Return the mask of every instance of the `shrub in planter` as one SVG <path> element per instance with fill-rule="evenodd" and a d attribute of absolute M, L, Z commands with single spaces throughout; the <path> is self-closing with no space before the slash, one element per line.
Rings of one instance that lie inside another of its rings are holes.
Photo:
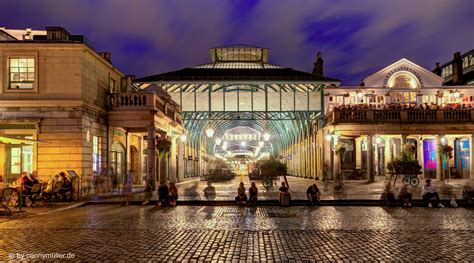
<path fill-rule="evenodd" d="M 401 157 L 399 158 L 392 159 L 387 165 L 387 169 L 389 170 L 393 173 L 421 173 L 421 167 L 418 162 L 418 160 L 414 159 L 414 154 L 416 150 L 416 149 L 413 145 L 409 144 L 405 144 L 402 150 Z"/>
<path fill-rule="evenodd" d="M 261 160 L 257 162 L 257 167 L 259 167 L 262 176 L 274 176 L 285 175 L 287 172 L 287 168 L 286 164 L 279 161 L 272 157 L 273 158 L 271 158 L 267 160 Z"/>

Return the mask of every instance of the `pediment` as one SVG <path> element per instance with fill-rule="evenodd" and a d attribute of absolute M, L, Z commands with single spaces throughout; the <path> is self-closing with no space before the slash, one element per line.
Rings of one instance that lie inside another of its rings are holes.
<path fill-rule="evenodd" d="M 443 78 L 426 69 L 415 63 L 405 58 L 402 58 L 396 62 L 382 69 L 368 77 L 364 78 L 363 82 L 366 87 L 389 87 L 389 82 L 391 78 L 398 74 L 405 73 L 411 76 L 418 82 L 419 88 L 430 87 L 442 87 Z"/>

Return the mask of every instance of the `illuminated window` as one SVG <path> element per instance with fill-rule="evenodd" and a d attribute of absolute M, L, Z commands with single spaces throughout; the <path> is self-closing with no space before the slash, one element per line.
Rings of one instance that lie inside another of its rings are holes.
<path fill-rule="evenodd" d="M 23 58 L 9 58 L 8 62 L 9 80 L 9 84 L 8 89 L 15 90 L 32 90 L 35 79 L 35 62 L 34 58 L 25 57 Z"/>
<path fill-rule="evenodd" d="M 400 74 L 398 74 L 393 77 L 389 80 L 389 88 L 399 88 L 403 89 L 410 88 L 414 89 L 419 87 L 417 80 L 412 76 L 408 74 L 404 73 Z"/>

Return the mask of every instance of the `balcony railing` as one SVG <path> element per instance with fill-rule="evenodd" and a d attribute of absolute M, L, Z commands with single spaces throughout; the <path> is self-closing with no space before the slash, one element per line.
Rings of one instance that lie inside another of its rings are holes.
<path fill-rule="evenodd" d="M 455 110 L 449 109 L 429 110 L 415 109 L 402 109 L 398 110 L 394 109 L 336 109 L 325 116 L 325 123 L 330 123 L 334 124 L 343 123 L 410 123 L 453 122 L 474 122 L 474 109 L 459 109 Z"/>
<path fill-rule="evenodd" d="M 138 94 L 130 93 L 120 93 L 116 94 L 110 94 L 110 105 L 113 110 L 127 110 L 132 109 L 137 110 L 141 109 L 144 110 L 148 109 L 152 110 L 155 109 L 154 100 L 155 94 L 149 93 L 136 93 Z"/>
<path fill-rule="evenodd" d="M 182 124 L 181 115 L 181 111 L 177 105 L 173 102 L 161 97 L 156 94 L 152 93 L 118 93 L 114 94 L 109 94 L 109 104 L 112 111 L 151 111 L 160 112 L 164 115 L 181 125 Z"/>

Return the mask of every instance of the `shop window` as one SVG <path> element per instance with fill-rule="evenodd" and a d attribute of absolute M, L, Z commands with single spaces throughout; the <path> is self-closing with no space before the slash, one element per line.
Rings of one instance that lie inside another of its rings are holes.
<path fill-rule="evenodd" d="M 8 71 L 9 77 L 8 75 L 9 82 L 8 89 L 13 90 L 34 90 L 35 74 L 35 59 L 31 57 L 22 57 L 20 58 L 9 58 L 8 63 Z"/>
<path fill-rule="evenodd" d="M 423 142 L 424 170 L 426 179 L 427 178 L 435 178 L 436 176 L 437 163 L 436 162 L 436 144 L 434 139 L 425 139 Z"/>

